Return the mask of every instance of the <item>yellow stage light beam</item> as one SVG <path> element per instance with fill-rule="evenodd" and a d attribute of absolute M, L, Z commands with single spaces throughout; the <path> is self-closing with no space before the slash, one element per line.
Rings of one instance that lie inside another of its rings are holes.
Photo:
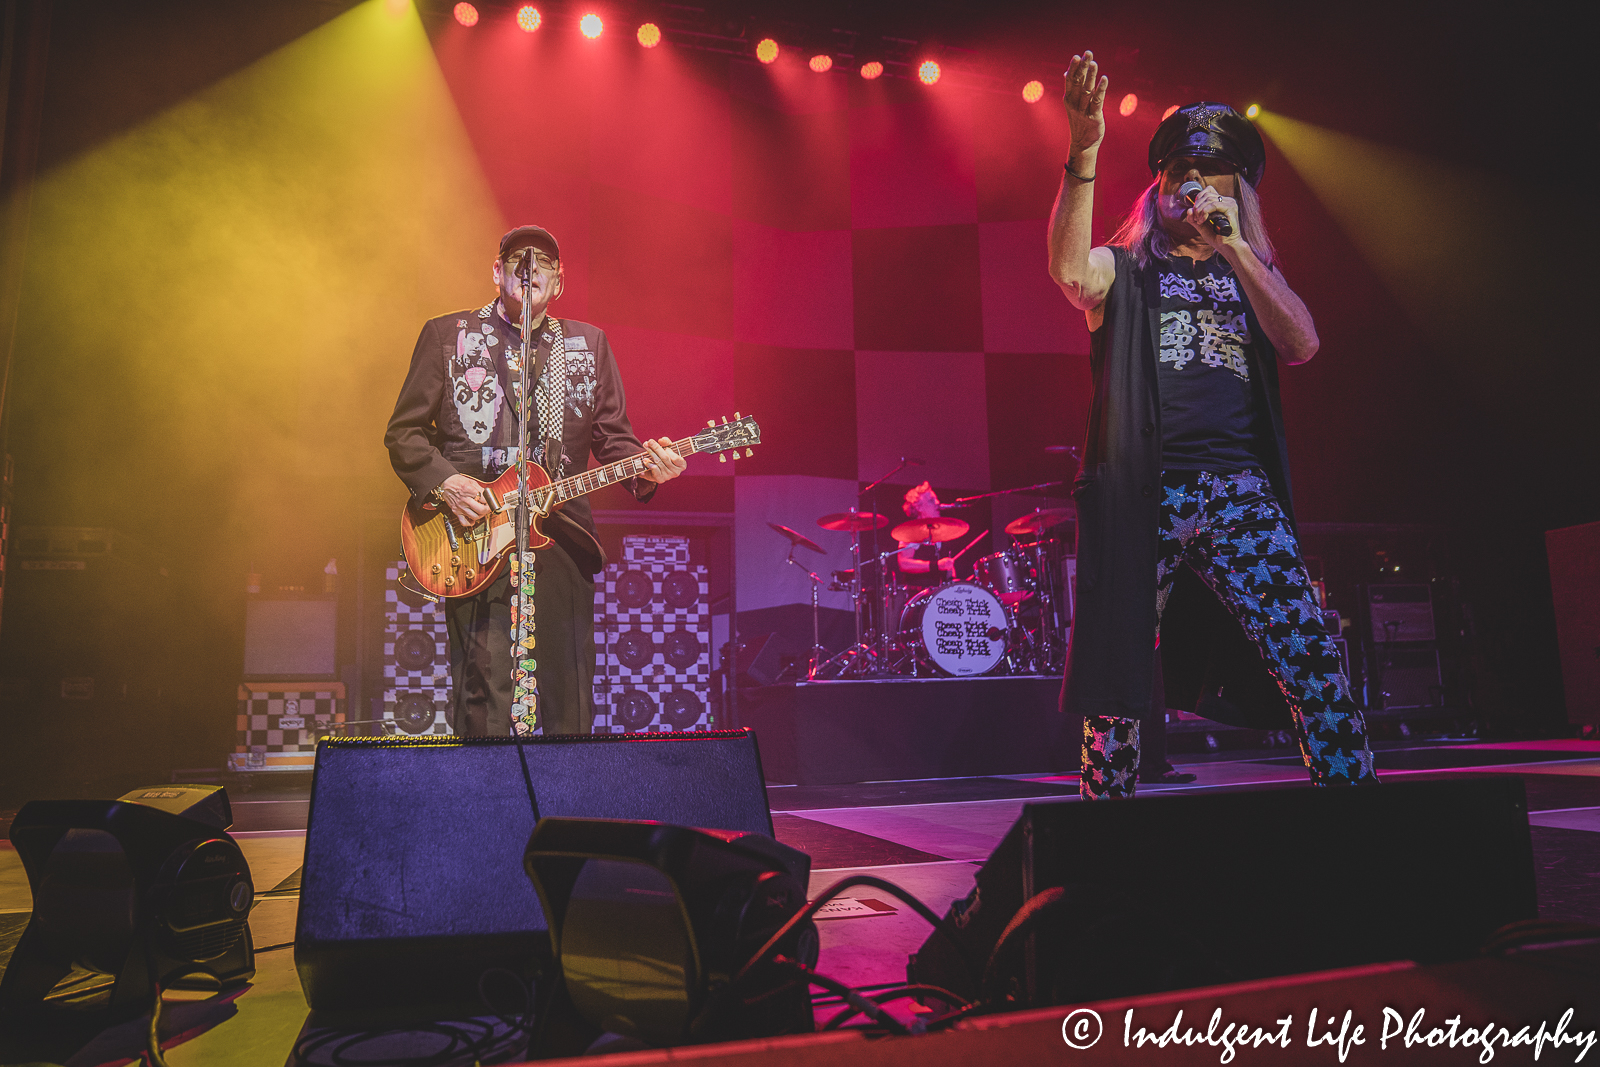
<path fill-rule="evenodd" d="M 1534 206 L 1524 189 L 1508 189 L 1503 181 L 1487 174 L 1262 110 L 1256 121 L 1323 204 L 1410 317 L 1430 335 L 1475 350 L 1515 344 L 1518 316 L 1506 314 L 1507 302 L 1515 299 L 1515 272 L 1532 261 L 1530 236 L 1535 232 Z"/>
<path fill-rule="evenodd" d="M 287 530 L 295 525 L 285 510 L 301 495 L 325 500 L 329 482 L 356 476 L 390 477 L 380 440 L 423 318 L 489 298 L 492 251 L 504 226 L 414 8 L 369 0 L 200 93 L 39 179 L 19 343 L 19 387 L 34 386 L 32 432 L 63 435 L 62 469 L 89 453 L 117 459 L 114 480 L 149 495 L 211 479 L 218 491 L 203 502 L 208 524 L 274 500 Z M 50 425 L 40 403 L 83 420 L 75 430 Z M 60 407 L 63 394 L 86 399 L 87 408 Z M 90 497 L 103 486 L 85 483 L 66 493 Z"/>

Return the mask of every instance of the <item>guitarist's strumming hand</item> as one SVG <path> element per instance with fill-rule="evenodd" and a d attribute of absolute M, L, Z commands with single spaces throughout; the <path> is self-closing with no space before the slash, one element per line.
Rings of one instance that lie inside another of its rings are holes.
<path fill-rule="evenodd" d="M 651 468 L 637 477 L 660 484 L 675 478 L 686 469 L 687 461 L 671 448 L 672 441 L 668 436 L 657 439 L 646 439 L 643 443 L 648 455 L 646 463 Z"/>
<path fill-rule="evenodd" d="M 460 526 L 469 527 L 477 523 L 491 511 L 482 494 L 482 485 L 470 477 L 460 474 L 455 474 L 445 480 L 436 491 Z"/>

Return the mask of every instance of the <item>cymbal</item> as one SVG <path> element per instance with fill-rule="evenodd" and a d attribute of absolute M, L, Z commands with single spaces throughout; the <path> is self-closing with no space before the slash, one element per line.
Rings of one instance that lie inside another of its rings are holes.
<path fill-rule="evenodd" d="M 933 518 L 929 519 L 918 519 L 902 523 L 894 527 L 891 534 L 896 540 L 905 543 L 932 542 L 945 542 L 964 535 L 970 527 L 966 521 L 960 519 L 944 518 Z"/>
<path fill-rule="evenodd" d="M 804 547 L 820 554 L 825 554 L 826 550 L 804 535 L 784 525 L 768 522 L 769 527 L 789 539 L 794 545 Z"/>
<path fill-rule="evenodd" d="M 849 532 L 869 530 L 889 525 L 887 517 L 873 512 L 843 512 L 824 515 L 817 520 L 817 525 L 826 530 Z"/>
<path fill-rule="evenodd" d="M 1005 532 L 1012 535 L 1037 534 L 1060 523 L 1076 517 L 1076 509 L 1071 507 L 1040 509 L 1018 518 L 1004 526 Z"/>

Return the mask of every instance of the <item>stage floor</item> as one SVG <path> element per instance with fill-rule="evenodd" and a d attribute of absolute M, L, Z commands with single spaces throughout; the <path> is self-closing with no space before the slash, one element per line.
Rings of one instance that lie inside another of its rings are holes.
<path fill-rule="evenodd" d="M 1075 776 L 1025 775 L 881 782 L 834 786 L 771 786 L 769 794 L 777 837 L 813 855 L 812 895 L 852 873 L 872 873 L 908 889 L 939 913 L 971 890 L 975 871 L 1000 841 L 1026 802 L 1077 803 Z M 1552 741 L 1461 745 L 1442 743 L 1383 748 L 1379 754 L 1379 773 L 1391 780 L 1470 775 L 1519 775 L 1527 788 L 1541 918 L 1600 923 L 1600 742 Z M 183 1035 L 165 1055 L 170 1065 L 286 1064 L 307 1015 L 290 949 L 298 900 L 290 893 L 258 900 L 251 919 L 259 972 L 241 996 L 170 1005 L 164 1032 Z M 843 917 L 822 922 L 819 971 L 855 987 L 903 983 L 906 958 L 929 934 L 925 922 L 880 890 L 861 887 L 845 894 L 887 904 L 892 911 L 866 905 Z M 238 839 L 252 867 L 258 891 L 298 885 L 308 795 L 262 788 L 232 797 Z M 1190 793 L 1277 782 L 1306 782 L 1297 760 L 1280 756 L 1241 759 L 1232 753 L 1178 762 L 1199 778 L 1184 786 L 1140 787 L 1144 793 Z M 8 842 L 0 842 L 0 963 L 7 959 L 28 917 L 31 899 L 23 868 Z M 138 1022 L 108 1033 L 64 1062 L 70 1067 L 129 1062 L 143 1046 Z"/>

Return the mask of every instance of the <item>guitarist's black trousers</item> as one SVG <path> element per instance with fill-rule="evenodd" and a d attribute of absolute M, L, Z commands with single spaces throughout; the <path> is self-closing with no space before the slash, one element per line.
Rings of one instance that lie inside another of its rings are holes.
<path fill-rule="evenodd" d="M 590 733 L 593 720 L 594 628 L 594 579 L 576 563 L 559 538 L 553 545 L 535 554 L 535 649 L 539 697 L 538 716 L 545 734 Z M 445 601 L 453 685 L 447 719 L 456 734 L 466 736 L 507 736 L 510 732 L 510 709 L 513 695 L 510 631 L 510 567 L 478 595 Z"/>

